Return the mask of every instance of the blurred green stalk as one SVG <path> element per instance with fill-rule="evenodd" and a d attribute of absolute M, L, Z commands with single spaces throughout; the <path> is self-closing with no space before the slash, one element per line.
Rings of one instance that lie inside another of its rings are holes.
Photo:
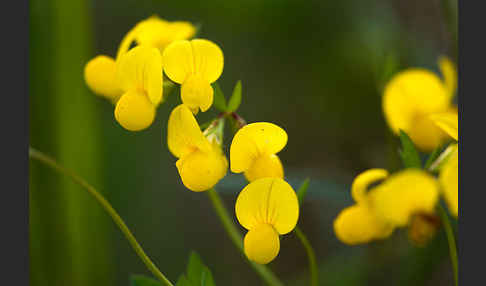
<path fill-rule="evenodd" d="M 458 285 L 458 258 L 454 232 L 451 225 L 447 212 L 442 205 L 439 205 L 439 211 L 442 222 L 444 227 L 448 242 L 449 248 L 449 253 L 451 261 L 453 272 L 454 279 L 455 283 L 456 286 Z"/>
<path fill-rule="evenodd" d="M 102 183 L 102 163 L 100 151 L 100 131 L 97 127 L 99 119 L 94 96 L 87 91 L 83 81 L 83 65 L 91 55 L 91 40 L 90 25 L 92 21 L 86 0 L 52 0 L 48 1 L 30 0 L 29 66 L 30 102 L 30 143 L 55 156 L 70 168 L 78 170 L 86 178 L 98 185 Z M 30 164 L 30 257 L 31 285 L 72 285 L 113 285 L 113 265 L 108 234 L 109 227 L 106 219 L 86 194 L 75 190 L 81 188 L 65 178 L 57 178 L 34 163 Z"/>
<path fill-rule="evenodd" d="M 118 227 L 139 257 L 146 266 L 153 274 L 156 277 L 167 286 L 173 286 L 173 285 L 150 259 L 136 239 L 126 224 L 109 202 L 101 195 L 99 191 L 75 173 L 58 164 L 54 159 L 31 147 L 29 147 L 29 158 L 37 160 L 43 163 L 63 175 L 70 178 L 74 182 L 80 186 L 90 194 L 99 204 L 112 219 L 113 221 Z"/>
<path fill-rule="evenodd" d="M 295 232 L 295 233 L 304 247 L 305 248 L 308 259 L 309 265 L 310 281 L 310 285 L 313 286 L 318 286 L 319 284 L 318 279 L 318 275 L 319 271 L 317 265 L 315 254 L 315 252 L 310 243 L 308 239 L 301 229 L 297 226 L 296 225 Z"/>

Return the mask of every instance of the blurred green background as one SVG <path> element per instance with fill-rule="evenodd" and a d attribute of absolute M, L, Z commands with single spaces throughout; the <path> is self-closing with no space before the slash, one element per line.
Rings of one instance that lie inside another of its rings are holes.
<path fill-rule="evenodd" d="M 398 69 L 420 65 L 437 71 L 436 61 L 439 55 L 454 55 L 455 49 L 444 14 L 444 1 L 456 13 L 454 0 L 367 1 L 353 0 L 334 1 L 256 0 L 169 1 L 127 0 L 86 1 L 78 0 L 30 0 L 30 145 L 52 156 L 99 188 L 118 211 L 160 269 L 174 282 L 184 270 L 190 250 L 197 251 L 212 271 L 218 285 L 263 285 L 258 277 L 243 260 L 226 235 L 212 209 L 207 196 L 186 190 L 178 177 L 175 160 L 166 147 L 166 125 L 169 111 L 180 102 L 179 96 L 172 96 L 160 107 L 154 124 L 143 132 L 131 133 L 121 128 L 114 119 L 112 104 L 90 92 L 83 82 L 83 67 L 88 60 L 98 54 L 114 55 L 123 36 L 136 22 L 156 14 L 168 20 L 186 20 L 203 25 L 199 35 L 220 44 L 225 56 L 225 69 L 219 82 L 227 96 L 239 78 L 243 83 L 243 101 L 240 111 L 247 121 L 270 121 L 282 126 L 289 134 L 288 146 L 279 154 L 286 168 L 286 178 L 296 189 L 307 175 L 311 180 L 309 191 L 301 210 L 299 223 L 317 252 L 321 285 L 452 285 L 452 275 L 444 232 L 440 232 L 426 248 L 416 248 L 410 245 L 405 231 L 399 231 L 389 240 L 356 247 L 346 246 L 337 241 L 332 230 L 332 221 L 343 207 L 351 204 L 349 188 L 354 176 L 367 168 L 380 167 L 395 169 L 399 166 L 396 141 L 386 127 L 381 110 L 381 89 L 385 80 Z M 30 162 L 30 269 L 31 285 L 129 285 L 130 274 L 149 274 L 122 235 L 95 201 L 78 186 L 37 162 Z M 268 266 L 290 285 L 306 285 L 309 274 L 305 253 L 295 235 L 284 236 L 278 258 Z M 218 187 L 229 209 L 233 210 L 236 195 L 246 183 L 242 176 L 228 174 Z M 197 118 L 202 122 L 214 115 L 213 111 Z"/>

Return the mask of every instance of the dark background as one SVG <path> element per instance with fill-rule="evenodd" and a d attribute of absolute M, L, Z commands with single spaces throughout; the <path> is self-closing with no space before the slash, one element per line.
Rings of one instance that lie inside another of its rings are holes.
<path fill-rule="evenodd" d="M 417 248 L 409 244 L 406 231 L 400 231 L 386 241 L 351 247 L 338 242 L 332 230 L 332 221 L 343 207 L 352 204 L 348 189 L 354 176 L 367 168 L 380 167 L 396 170 L 400 165 L 396 150 L 397 146 L 385 123 L 381 110 L 381 89 L 386 79 L 397 70 L 413 66 L 425 67 L 437 71 L 436 59 L 444 54 L 454 58 L 455 45 L 450 35 L 443 1 L 451 4 L 453 15 L 456 2 L 439 0 L 385 1 L 299 1 L 295 0 L 235 1 L 95 1 L 31 0 L 30 5 L 29 74 L 30 101 L 30 145 L 49 154 L 99 188 L 118 211 L 160 269 L 173 281 L 183 272 L 190 250 L 197 251 L 212 271 L 218 285 L 258 285 L 262 284 L 228 239 L 204 194 L 190 192 L 182 186 L 175 167 L 175 160 L 166 147 L 166 125 L 169 111 L 180 102 L 179 96 L 172 96 L 160 107 L 154 124 L 145 131 L 134 133 L 123 130 L 113 118 L 113 105 L 89 91 L 83 81 L 83 65 L 98 53 L 114 56 L 123 35 L 137 22 L 155 13 L 168 20 L 185 20 L 203 25 L 199 36 L 217 42 L 225 54 L 225 68 L 219 82 L 227 96 L 239 78 L 243 84 L 243 101 L 239 112 L 248 121 L 270 121 L 282 126 L 289 135 L 289 143 L 279 155 L 285 166 L 287 179 L 296 189 L 305 177 L 311 178 L 309 191 L 301 210 L 299 222 L 317 252 L 321 285 L 452 285 L 452 275 L 444 233 L 440 232 L 426 248 Z M 31 285 L 127 285 L 131 274 L 149 274 L 122 235 L 95 201 L 79 187 L 36 162 L 30 163 L 30 259 Z M 279 258 L 269 265 L 289 285 L 306 285 L 308 265 L 304 251 L 294 234 L 283 237 Z M 245 183 L 243 176 L 228 174 L 218 188 L 231 212 L 237 195 Z M 197 117 L 202 123 L 216 113 L 212 111 Z"/>

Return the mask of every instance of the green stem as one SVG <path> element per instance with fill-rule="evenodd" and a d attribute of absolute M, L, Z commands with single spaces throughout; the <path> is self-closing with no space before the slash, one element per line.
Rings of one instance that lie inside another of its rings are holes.
<path fill-rule="evenodd" d="M 228 234 L 231 240 L 241 253 L 246 257 L 245 253 L 244 255 L 243 240 L 241 234 L 234 223 L 230 216 L 228 211 L 223 204 L 221 199 L 218 193 L 213 189 L 206 191 L 212 203 L 214 209 L 222 224 L 224 228 Z M 264 265 L 257 264 L 251 261 L 247 260 L 251 266 L 261 277 L 268 285 L 277 286 L 283 286 L 282 282 L 278 279 L 272 271 Z"/>
<path fill-rule="evenodd" d="M 82 178 L 73 172 L 59 165 L 55 160 L 41 152 L 29 146 L 29 157 L 37 160 L 43 163 L 62 174 L 67 176 L 86 190 L 89 194 L 93 196 L 96 200 L 110 216 L 125 236 L 137 254 L 154 276 L 158 278 L 164 285 L 173 286 L 173 285 L 156 266 L 146 254 L 125 223 L 115 210 L 105 198 L 92 186 Z"/>
<path fill-rule="evenodd" d="M 311 286 L 317 286 L 318 284 L 318 272 L 316 260 L 315 253 L 309 241 L 301 229 L 297 226 L 295 229 L 295 232 L 305 249 L 308 257 L 309 266 L 310 270 L 310 274 L 311 278 L 310 283 Z"/>
<path fill-rule="evenodd" d="M 455 285 L 458 286 L 458 260 L 457 251 L 454 233 L 446 211 L 442 205 L 439 205 L 439 209 L 441 218 L 443 223 L 447 238 L 448 242 L 451 261 L 452 266 L 454 275 Z"/>

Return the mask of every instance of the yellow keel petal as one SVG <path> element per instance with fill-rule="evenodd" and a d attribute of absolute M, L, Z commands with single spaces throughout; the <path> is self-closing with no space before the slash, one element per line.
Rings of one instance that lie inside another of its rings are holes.
<path fill-rule="evenodd" d="M 119 122 L 121 126 L 130 131 L 139 131 L 149 127 L 152 123 L 155 117 L 155 107 L 147 97 L 143 94 L 139 93 L 135 91 L 129 91 L 122 96 L 117 103 L 115 110 L 115 119 Z"/>
<path fill-rule="evenodd" d="M 266 264 L 270 262 L 278 255 L 280 248 L 280 242 L 278 234 L 272 226 L 267 224 L 260 224 L 253 229 L 249 230 L 244 239 L 244 249 L 245 253 L 249 260 L 261 264 Z"/>

